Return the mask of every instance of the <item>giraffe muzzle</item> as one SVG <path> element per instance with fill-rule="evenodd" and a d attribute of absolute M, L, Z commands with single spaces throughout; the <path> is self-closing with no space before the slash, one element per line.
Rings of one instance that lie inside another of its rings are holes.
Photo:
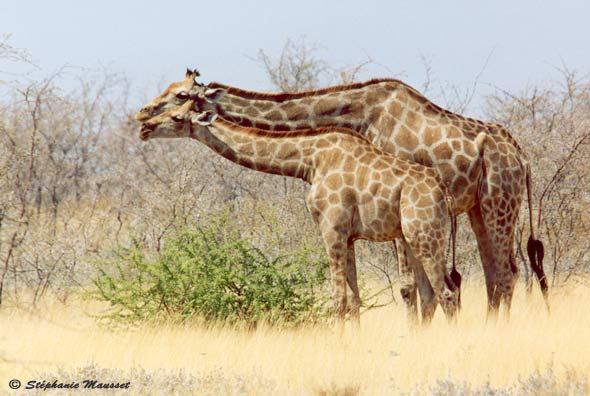
<path fill-rule="evenodd" d="M 143 124 L 140 129 L 140 131 L 139 136 L 140 140 L 145 141 L 149 140 L 150 136 L 153 132 L 155 128 L 149 125 Z"/>

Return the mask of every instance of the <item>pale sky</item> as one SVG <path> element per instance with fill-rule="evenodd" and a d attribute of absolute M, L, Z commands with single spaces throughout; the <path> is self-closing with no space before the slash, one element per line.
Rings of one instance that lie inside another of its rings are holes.
<path fill-rule="evenodd" d="M 51 73 L 65 64 L 90 68 L 103 67 L 126 74 L 132 81 L 136 99 L 155 95 L 163 84 L 181 79 L 187 66 L 200 68 L 203 81 L 217 81 L 247 89 L 270 90 L 271 85 L 262 68 L 253 59 L 260 48 L 277 57 L 287 38 L 305 38 L 308 43 L 321 46 L 316 54 L 338 68 L 371 58 L 376 62 L 365 69 L 360 78 L 395 76 L 420 89 L 425 79 L 422 56 L 430 60 L 435 84 L 450 84 L 468 89 L 479 73 L 476 96 L 480 97 L 496 87 L 513 91 L 523 90 L 526 86 L 558 78 L 558 68 L 564 65 L 586 76 L 590 69 L 590 0 L 569 0 L 548 2 L 531 0 L 491 1 L 350 1 L 292 0 L 288 2 L 273 0 L 252 1 L 116 0 L 88 1 L 76 0 L 0 0 L 0 33 L 12 33 L 11 45 L 27 49 L 40 69 L 18 66 L 33 77 Z M 11 70 L 9 65 L 0 61 L 0 70 Z"/>

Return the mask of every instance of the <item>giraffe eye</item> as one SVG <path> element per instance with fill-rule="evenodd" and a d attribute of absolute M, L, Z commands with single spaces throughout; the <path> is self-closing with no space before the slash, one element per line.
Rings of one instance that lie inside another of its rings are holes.
<path fill-rule="evenodd" d="M 171 118 L 174 122 L 180 122 L 184 121 L 183 117 L 182 117 L 178 115 L 172 115 Z"/>
<path fill-rule="evenodd" d="M 176 98 L 180 99 L 181 100 L 185 100 L 189 98 L 189 94 L 186 92 L 182 91 L 176 94 Z"/>

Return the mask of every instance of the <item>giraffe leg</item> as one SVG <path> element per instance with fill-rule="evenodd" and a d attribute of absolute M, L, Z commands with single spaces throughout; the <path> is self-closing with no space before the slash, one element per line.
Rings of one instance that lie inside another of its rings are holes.
<path fill-rule="evenodd" d="M 400 279 L 400 293 L 403 300 L 406 305 L 407 317 L 408 323 L 412 326 L 418 326 L 417 285 L 414 277 L 413 266 L 408 259 L 405 242 L 401 238 L 394 241 L 394 247 L 397 253 L 399 277 Z"/>
<path fill-rule="evenodd" d="M 500 302 L 500 298 L 495 283 L 495 278 L 494 269 L 495 265 L 493 245 L 488 235 L 479 205 L 475 205 L 468 213 L 468 215 L 472 229 L 476 237 L 479 252 L 485 279 L 488 303 L 488 319 L 493 319 L 497 317 L 498 310 Z"/>
<path fill-rule="evenodd" d="M 333 287 L 333 303 L 336 320 L 343 325 L 347 308 L 347 268 L 348 250 L 346 242 L 335 230 L 329 228 L 325 230 L 320 227 L 324 241 L 326 250 L 328 256 L 332 287 Z"/>
<path fill-rule="evenodd" d="M 405 241 L 402 241 L 401 245 L 403 245 L 406 253 L 406 257 L 410 266 L 413 271 L 413 274 L 420 297 L 421 316 L 423 325 L 430 323 L 434 315 L 437 305 L 436 297 L 433 290 L 427 275 L 425 272 L 421 262 L 414 255 L 411 249 Z"/>
<path fill-rule="evenodd" d="M 360 296 L 357 279 L 357 275 L 355 255 L 354 242 L 349 241 L 347 247 L 347 259 L 346 268 L 347 282 L 352 292 L 351 300 L 348 308 L 352 322 L 355 326 L 360 327 L 360 304 L 361 306 Z"/>
<path fill-rule="evenodd" d="M 508 316 L 518 273 L 514 251 L 514 233 L 518 217 L 520 206 L 524 198 L 526 179 L 526 168 L 517 159 L 517 155 L 511 156 L 506 147 L 501 149 L 497 148 L 494 142 L 488 140 L 489 147 L 484 149 L 483 159 L 485 176 L 481 183 L 479 204 L 481 215 L 488 239 L 490 241 L 493 263 L 493 280 L 494 290 L 492 301 L 496 310 L 503 301 Z"/>
<path fill-rule="evenodd" d="M 328 209 L 321 211 L 314 205 L 317 198 L 317 189 L 312 188 L 306 197 L 306 203 L 314 221 L 319 227 L 322 237 L 328 258 L 332 289 L 334 311 L 336 320 L 339 324 L 341 333 L 344 328 L 344 320 L 347 309 L 347 275 L 349 271 L 347 268 L 348 256 L 348 246 L 347 242 L 349 238 L 348 232 L 350 222 L 342 208 L 335 207 L 331 216 L 326 216 Z"/>
<path fill-rule="evenodd" d="M 429 323 L 434 315 L 437 305 L 437 301 L 436 296 L 422 265 L 418 260 L 414 259 L 414 273 L 420 298 L 420 305 L 421 309 L 422 323 Z"/>
<path fill-rule="evenodd" d="M 501 301 L 502 302 L 508 318 L 515 286 L 518 276 L 518 268 L 516 264 L 514 249 L 514 232 L 518 218 L 518 210 L 520 203 L 518 201 L 516 210 L 505 210 L 501 209 L 510 207 L 510 199 L 504 196 L 497 199 L 491 199 L 483 198 L 482 203 L 486 205 L 486 209 L 482 214 L 493 248 L 494 254 L 494 284 L 495 288 L 494 301 L 499 307 Z"/>

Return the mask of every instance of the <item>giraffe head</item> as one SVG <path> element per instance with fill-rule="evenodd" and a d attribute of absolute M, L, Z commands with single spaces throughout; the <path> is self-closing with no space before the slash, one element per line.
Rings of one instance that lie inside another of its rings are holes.
<path fill-rule="evenodd" d="M 211 103 L 217 102 L 225 93 L 223 89 L 210 88 L 196 81 L 196 78 L 200 76 L 199 72 L 195 69 L 193 70 L 187 69 L 184 80 L 171 83 L 165 90 L 146 105 L 141 108 L 135 115 L 135 119 L 141 122 L 145 122 L 151 118 L 182 105 L 190 99 L 205 100 Z"/>
<path fill-rule="evenodd" d="M 204 102 L 205 106 L 192 100 L 188 100 L 181 106 L 179 106 L 151 118 L 142 124 L 140 131 L 140 139 L 144 141 L 151 139 L 162 138 L 194 138 L 198 139 L 202 134 L 201 127 L 209 126 L 217 117 L 216 113 L 209 108 L 213 105 L 208 102 Z M 195 126 L 200 129 L 195 130 Z"/>
<path fill-rule="evenodd" d="M 164 112 L 158 115 L 153 117 L 142 123 L 139 136 L 141 140 L 145 141 L 156 138 L 175 138 L 190 137 L 191 133 L 191 128 L 188 121 L 189 113 L 194 105 L 194 101 L 188 100 L 183 105 Z"/>

